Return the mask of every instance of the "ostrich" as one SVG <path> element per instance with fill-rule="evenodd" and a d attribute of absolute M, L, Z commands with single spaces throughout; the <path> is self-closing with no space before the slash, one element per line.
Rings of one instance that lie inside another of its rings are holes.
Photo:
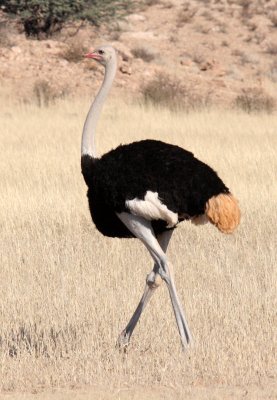
<path fill-rule="evenodd" d="M 117 56 L 114 48 L 106 45 L 100 47 L 84 56 L 98 62 L 104 66 L 105 72 L 103 83 L 87 115 L 82 133 L 81 154 L 81 163 L 82 173 L 88 189 L 87 195 L 92 219 L 97 229 L 105 236 L 123 238 L 138 238 L 146 247 L 154 261 L 154 266 L 151 272 L 147 275 L 145 288 L 141 299 L 127 326 L 119 336 L 117 345 L 124 348 L 129 344 L 130 338 L 143 310 L 151 297 L 162 281 L 166 283 L 169 293 L 183 349 L 191 342 L 191 335 L 175 285 L 172 266 L 166 255 L 166 250 L 174 229 L 182 220 L 190 220 L 194 223 L 212 222 L 222 233 L 232 233 L 239 223 L 240 213 L 237 201 L 212 168 L 195 158 L 193 154 L 177 146 L 154 140 L 144 140 L 117 147 L 98 158 L 95 147 L 95 131 L 100 112 L 112 85 L 117 70 Z"/>

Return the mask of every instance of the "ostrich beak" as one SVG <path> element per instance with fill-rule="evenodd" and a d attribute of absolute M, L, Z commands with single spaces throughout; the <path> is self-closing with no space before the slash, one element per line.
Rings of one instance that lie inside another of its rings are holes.
<path fill-rule="evenodd" d="M 91 52 L 84 55 L 85 58 L 89 58 L 93 59 L 101 61 L 100 60 L 102 59 L 100 55 L 94 52 Z"/>

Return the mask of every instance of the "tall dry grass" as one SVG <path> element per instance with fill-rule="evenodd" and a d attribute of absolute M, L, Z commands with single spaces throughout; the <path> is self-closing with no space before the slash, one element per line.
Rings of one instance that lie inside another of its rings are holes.
<path fill-rule="evenodd" d="M 276 194 L 277 159 L 277 115 L 247 115 L 234 112 L 211 111 L 184 115 L 162 110 L 119 102 L 110 103 L 105 110 L 98 129 L 99 151 L 104 152 L 118 144 L 144 138 L 156 138 L 183 146 L 214 167 L 240 201 L 243 216 L 240 228 L 233 236 L 224 236 L 211 226 L 196 227 L 185 222 L 175 231 L 168 254 L 175 268 L 176 282 L 194 338 L 194 345 L 186 354 L 182 353 L 166 287 L 159 288 L 146 310 L 133 336 L 129 350 L 125 355 L 115 350 L 115 340 L 131 315 L 143 291 L 145 276 L 153 266 L 148 253 L 138 241 L 103 238 L 92 225 L 88 210 L 85 185 L 80 172 L 80 136 L 88 101 L 63 101 L 47 108 L 10 104 L 6 101 L 1 109 L 0 208 L 1 259 L 0 278 L 1 313 L 0 336 L 0 386 L 2 390 L 26 390 L 51 386 L 106 385 L 110 388 L 134 385 L 157 385 L 173 387 L 180 391 L 187 385 L 218 385 L 265 384 L 275 379 L 274 362 L 276 358 L 276 273 L 277 217 Z"/>

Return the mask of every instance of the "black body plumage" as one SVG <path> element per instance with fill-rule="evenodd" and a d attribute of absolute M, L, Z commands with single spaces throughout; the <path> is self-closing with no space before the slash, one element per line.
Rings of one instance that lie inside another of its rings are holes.
<path fill-rule="evenodd" d="M 88 196 L 90 212 L 97 229 L 105 236 L 116 237 L 134 237 L 131 233 L 117 217 L 115 213 L 128 212 L 125 201 L 137 198 L 143 200 L 147 191 L 157 192 L 160 200 L 167 208 L 180 216 L 180 220 L 187 219 L 204 214 L 206 202 L 213 196 L 223 193 L 230 193 L 228 189 L 212 168 L 195 158 L 192 153 L 177 146 L 154 140 L 144 140 L 126 145 L 122 145 L 104 155 L 98 159 L 94 159 L 88 155 L 82 156 L 81 162 L 82 172 L 88 188 Z M 167 229 L 165 220 L 152 221 L 153 228 L 156 234 L 160 233 Z"/>

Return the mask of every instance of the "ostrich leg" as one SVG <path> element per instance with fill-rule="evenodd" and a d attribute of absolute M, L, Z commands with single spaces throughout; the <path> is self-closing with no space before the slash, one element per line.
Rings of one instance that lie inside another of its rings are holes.
<path fill-rule="evenodd" d="M 141 299 L 135 311 L 126 327 L 119 336 L 117 342 L 117 347 L 126 347 L 129 343 L 131 336 L 142 313 L 147 304 L 154 293 L 161 283 L 161 279 L 158 273 L 159 265 L 155 263 L 152 271 L 147 275 L 145 288 Z M 158 242 L 163 251 L 166 252 L 173 230 L 169 230 L 164 232 L 157 237 Z"/>
<path fill-rule="evenodd" d="M 159 274 L 162 279 L 166 282 L 169 292 L 179 332 L 182 345 L 184 349 L 191 341 L 191 336 L 181 303 L 178 297 L 174 281 L 173 274 L 165 253 L 162 249 L 155 235 L 150 221 L 147 220 L 142 217 L 123 212 L 124 213 L 117 214 L 121 220 L 135 236 L 143 242 L 158 267 L 156 274 Z"/>

